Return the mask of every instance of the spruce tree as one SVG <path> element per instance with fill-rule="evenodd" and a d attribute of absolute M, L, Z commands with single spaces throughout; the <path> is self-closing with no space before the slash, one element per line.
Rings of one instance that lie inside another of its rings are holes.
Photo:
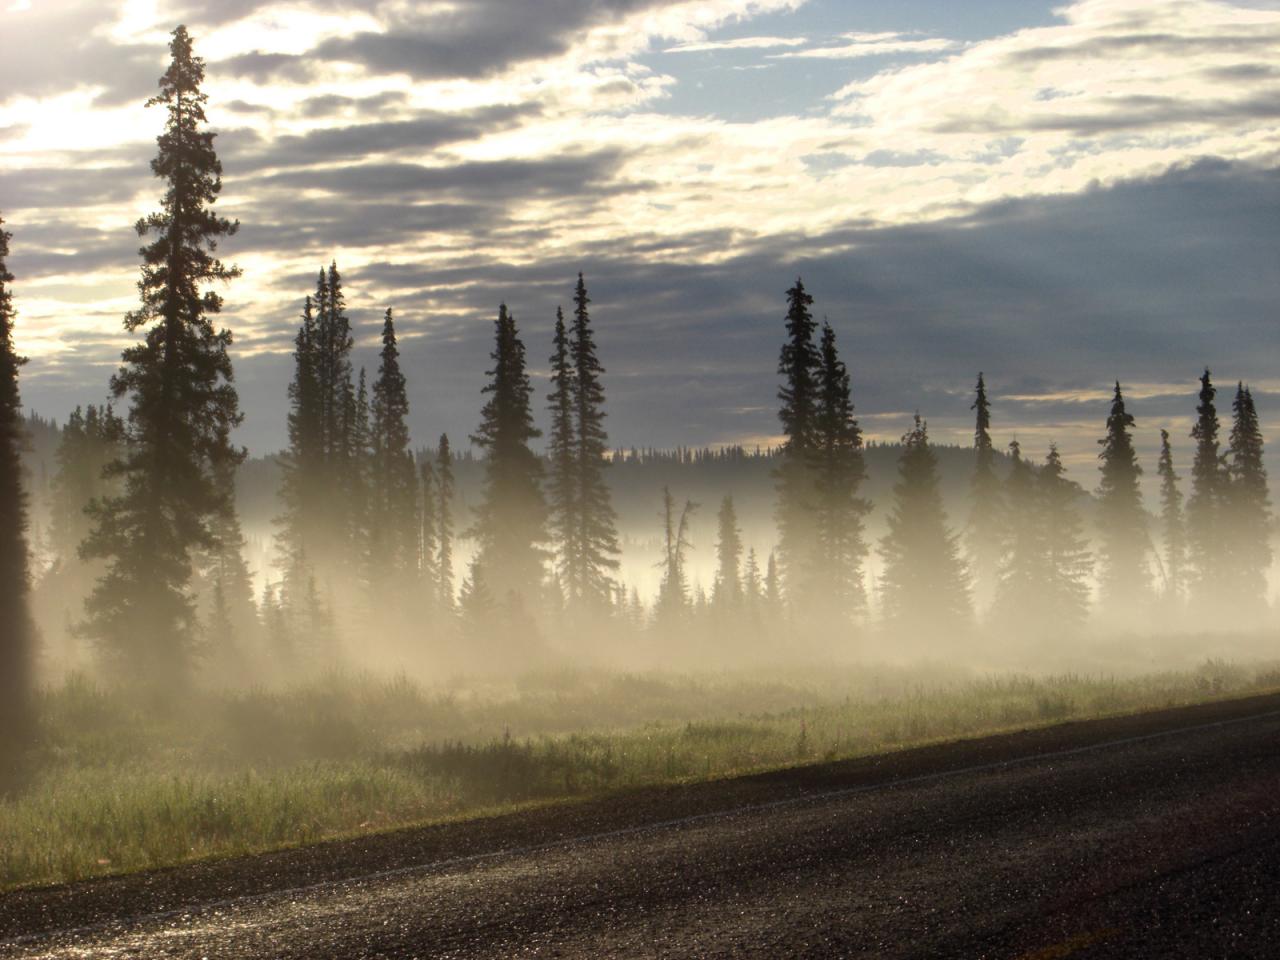
<path fill-rule="evenodd" d="M 1145 615 L 1150 587 L 1148 563 L 1149 541 L 1140 487 L 1141 470 L 1130 435 L 1136 420 L 1127 411 L 1119 382 L 1117 380 L 1106 426 L 1106 436 L 1098 441 L 1103 448 L 1099 455 L 1101 476 L 1097 494 L 1100 599 L 1103 611 L 1111 620 L 1132 624 L 1140 623 Z"/>
<path fill-rule="evenodd" d="M 726 609 L 735 609 L 741 605 L 743 592 L 741 568 L 743 546 L 732 497 L 727 495 L 722 501 L 717 515 L 718 533 L 716 550 L 717 558 L 717 568 L 713 590 L 713 599 L 717 606 Z"/>
<path fill-rule="evenodd" d="M 485 452 L 484 489 L 471 532 L 478 542 L 476 565 L 481 572 L 479 581 L 494 597 L 509 598 L 527 611 L 530 604 L 541 605 L 545 575 L 547 510 L 541 488 L 543 472 L 541 461 L 528 444 L 542 434 L 534 425 L 531 407 L 532 389 L 526 369 L 525 351 L 514 318 L 502 304 L 495 325 L 495 347 L 490 356 L 494 363 L 483 391 L 487 396 L 480 426 L 470 440 Z"/>
<path fill-rule="evenodd" d="M 26 359 L 17 354 L 14 341 L 15 312 L 10 286 L 15 279 L 6 266 L 11 234 L 3 229 L 4 220 L 0 219 L 0 796 L 18 786 L 20 759 L 34 732 L 32 681 L 35 635 L 30 609 L 30 564 L 27 539 L 28 517 L 27 493 L 23 483 L 22 452 L 26 442 L 18 374 Z"/>
<path fill-rule="evenodd" d="M 409 407 L 405 377 L 400 367 L 398 346 L 392 310 L 388 308 L 384 317 L 378 373 L 372 388 L 367 520 L 367 552 L 372 595 L 385 602 L 404 595 L 418 565 L 418 550 L 414 531 L 418 528 L 417 507 L 417 479 L 410 441 L 408 423 Z"/>
<path fill-rule="evenodd" d="M 556 570 L 561 584 L 580 584 L 583 561 L 579 536 L 581 507 L 578 486 L 579 476 L 576 459 L 575 402 L 575 372 L 570 351 L 569 337 L 562 310 L 557 308 L 551 363 L 551 392 L 548 405 L 551 417 L 547 454 L 549 473 L 547 488 L 550 529 L 557 546 Z"/>
<path fill-rule="evenodd" d="M 1195 446 L 1191 477 L 1191 491 L 1186 504 L 1186 527 L 1192 598 L 1201 617 L 1211 621 L 1229 607 L 1226 597 L 1227 555 L 1226 533 L 1221 515 L 1227 494 L 1228 472 L 1220 448 L 1218 418 L 1215 405 L 1216 389 L 1212 384 L 1210 371 L 1207 367 L 1201 377 L 1196 422 L 1191 433 Z"/>
<path fill-rule="evenodd" d="M 366 500 L 366 473 L 368 449 L 367 420 L 364 414 L 350 356 L 354 344 L 341 277 L 335 261 L 326 270 L 321 269 L 317 280 L 316 307 L 315 374 L 323 461 L 318 473 L 323 511 L 312 520 L 317 530 L 317 563 L 321 570 L 320 580 L 326 582 L 343 580 L 351 554 L 359 552 Z"/>
<path fill-rule="evenodd" d="M 979 372 L 974 402 L 970 409 L 975 412 L 974 451 L 974 468 L 970 484 L 970 509 L 966 530 L 966 541 L 974 582 L 975 600 L 980 610 L 985 609 L 994 599 L 1000 575 L 1002 548 L 1007 532 L 1004 527 L 1004 507 L 1001 482 L 995 470 L 995 451 L 990 432 L 991 421 L 990 406 L 983 373 Z"/>
<path fill-rule="evenodd" d="M 439 530 L 437 510 L 436 476 L 434 467 L 424 453 L 418 462 L 419 484 L 419 499 L 418 566 L 425 605 L 429 609 L 434 608 L 438 601 L 440 593 L 439 566 Z"/>
<path fill-rule="evenodd" d="M 578 476 L 576 485 L 577 515 L 576 547 L 568 553 L 578 558 L 577 567 L 569 569 L 565 584 L 571 601 L 599 614 L 607 611 L 620 551 L 616 529 L 616 516 L 604 474 L 607 466 L 607 434 L 604 427 L 604 392 L 600 377 L 605 371 L 598 359 L 588 309 L 589 300 L 583 274 L 579 272 L 574 297 L 574 315 L 570 347 L 573 369 L 571 384 L 574 406 L 574 458 Z"/>
<path fill-rule="evenodd" d="M 87 631 L 120 674 L 170 691 L 190 681 L 193 669 L 194 609 L 190 592 L 193 551 L 214 544 L 210 521 L 224 510 L 233 493 L 223 481 L 244 455 L 230 443 L 230 432 L 241 420 L 229 354 L 231 335 L 211 323 L 223 304 L 220 295 L 204 286 L 239 276 L 213 256 L 218 240 L 234 233 L 238 225 L 216 215 L 211 208 L 221 192 L 221 167 L 213 148 L 214 134 L 200 130 L 204 122 L 203 61 L 193 55 L 189 34 L 182 25 L 172 33 L 170 66 L 160 81 L 161 92 L 147 102 L 167 107 L 167 122 L 151 169 L 168 184 L 161 210 L 138 222 L 139 235 L 155 234 L 156 240 L 142 248 L 141 307 L 125 319 L 128 332 L 146 328 L 144 341 L 123 351 L 123 365 L 110 383 L 114 398 L 130 398 L 127 453 L 110 468 L 123 479 L 123 493 L 98 502 L 95 529 L 83 548 L 85 556 L 105 559 L 109 567 L 87 604 Z"/>
<path fill-rule="evenodd" d="M 362 557 L 367 549 L 371 500 L 372 462 L 372 433 L 371 410 L 366 370 L 361 367 L 354 387 L 345 398 L 342 421 L 343 447 L 337 464 L 339 484 L 337 492 L 342 499 L 342 510 L 334 510 L 343 525 L 338 531 L 340 547 L 331 562 L 344 563 L 350 556 Z"/>
<path fill-rule="evenodd" d="M 284 595 L 301 594 L 312 573 L 314 561 L 322 555 L 321 541 L 316 537 L 328 504 L 324 482 L 327 461 L 324 439 L 323 401 L 319 380 L 320 340 L 310 295 L 305 300 L 301 321 L 294 343 L 294 375 L 288 389 L 290 407 L 287 419 L 289 447 L 280 457 L 281 475 L 280 499 L 284 509 L 276 521 L 280 528 L 276 539 L 285 577 Z"/>
<path fill-rule="evenodd" d="M 1161 506 L 1161 523 L 1164 551 L 1162 560 L 1164 573 L 1164 594 L 1166 601 L 1176 608 L 1180 607 L 1185 598 L 1187 570 L 1187 552 L 1185 521 L 1183 510 L 1183 495 L 1180 488 L 1180 478 L 1174 468 L 1169 432 L 1163 428 L 1160 432 L 1161 440 L 1161 450 L 1158 462 L 1158 474 L 1160 478 Z"/>
<path fill-rule="evenodd" d="M 1267 473 L 1264 462 L 1264 444 L 1251 391 L 1240 382 L 1233 403 L 1233 421 L 1229 446 L 1229 482 L 1226 488 L 1224 517 L 1229 564 L 1228 591 L 1234 606 L 1234 622 L 1239 625 L 1253 624 L 1265 608 L 1268 572 L 1272 562 L 1271 537 L 1271 517 Z"/>
<path fill-rule="evenodd" d="M 905 635 L 932 639 L 966 629 L 970 618 L 967 572 L 961 560 L 956 535 L 949 530 L 943 503 L 936 459 L 928 442 L 927 425 L 917 413 L 912 430 L 903 436 L 898 479 L 894 487 L 894 506 L 888 518 L 888 533 L 880 540 L 883 566 L 881 598 L 885 623 Z"/>
<path fill-rule="evenodd" d="M 453 501 L 455 485 L 450 444 L 447 434 L 442 434 L 439 441 L 436 466 L 437 488 L 437 515 L 439 549 L 437 562 L 440 604 L 443 610 L 452 611 L 455 605 L 453 569 L 453 539 L 454 535 L 453 512 Z"/>
<path fill-rule="evenodd" d="M 1074 632 L 1082 626 L 1088 614 L 1090 576 L 1092 563 L 1078 506 L 1082 492 L 1079 486 L 1065 477 L 1065 470 L 1057 445 L 1051 445 L 1046 460 L 1037 475 L 1043 560 L 1043 575 L 1040 622 L 1053 632 Z"/>
<path fill-rule="evenodd" d="M 785 438 L 776 475 L 779 578 L 787 594 L 803 590 L 805 578 L 812 572 L 815 540 L 813 454 L 817 444 L 821 357 L 814 341 L 816 324 L 810 311 L 813 301 L 799 278 L 787 292 L 786 338 L 781 351 L 778 370 L 784 381 L 777 396 L 781 403 L 779 414 Z"/>
<path fill-rule="evenodd" d="M 758 612 L 758 608 L 763 599 L 763 580 L 755 548 L 748 548 L 742 581 L 744 598 L 747 607 L 754 612 Z"/>
<path fill-rule="evenodd" d="M 770 617 L 775 618 L 781 615 L 783 602 L 782 588 L 782 580 L 775 551 L 771 551 L 767 561 L 763 589 L 763 600 L 766 614 Z"/>
<path fill-rule="evenodd" d="M 656 626 L 666 629 L 676 628 L 686 621 L 691 612 L 689 586 L 686 570 L 686 557 L 691 544 L 688 538 L 689 524 L 699 505 L 687 500 L 677 518 L 674 499 L 668 487 L 663 487 L 663 531 L 664 555 L 659 564 L 663 572 L 654 612 Z"/>
<path fill-rule="evenodd" d="M 826 621 L 844 622 L 865 611 L 866 599 L 862 571 L 867 550 L 863 535 L 863 519 L 870 510 L 870 504 L 857 496 L 866 473 L 862 458 L 862 433 L 853 415 L 849 372 L 837 353 L 834 330 L 825 323 L 821 334 L 815 437 L 812 462 L 815 532 L 813 566 L 807 576 L 811 611 Z"/>

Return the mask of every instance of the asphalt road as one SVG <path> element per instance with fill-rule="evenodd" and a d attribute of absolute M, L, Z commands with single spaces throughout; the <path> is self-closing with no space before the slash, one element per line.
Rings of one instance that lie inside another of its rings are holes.
<path fill-rule="evenodd" d="M 417 957 L 791 957 L 1138 958 L 1280 957 L 1280 696 L 1053 728 L 711 785 L 651 791 L 470 824 L 419 830 L 289 853 L 0 897 L 0 957 L 253 957 L 294 958 Z"/>

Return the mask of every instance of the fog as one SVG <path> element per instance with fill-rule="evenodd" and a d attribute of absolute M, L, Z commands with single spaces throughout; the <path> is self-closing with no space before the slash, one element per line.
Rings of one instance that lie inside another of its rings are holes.
<path fill-rule="evenodd" d="M 604 473 L 617 519 L 618 552 L 609 605 L 584 615 L 569 608 L 560 592 L 554 543 L 545 542 L 543 591 L 514 613 L 505 609 L 501 584 L 488 585 L 490 610 L 468 606 L 468 574 L 477 558 L 476 511 L 484 498 L 485 458 L 469 447 L 455 459 L 449 599 L 440 596 L 441 571 L 426 569 L 421 553 L 389 594 L 371 589 L 368 556 L 340 551 L 310 559 L 313 572 L 301 596 L 287 596 L 287 566 L 280 547 L 280 457 L 250 459 L 237 474 L 237 495 L 252 604 L 240 613 L 234 630 L 215 630 L 214 586 L 207 570 L 192 582 L 201 629 L 196 668 L 197 683 L 216 688 L 288 687 L 338 671 L 408 677 L 428 687 L 456 687 L 563 669 L 669 673 L 759 671 L 824 664 L 940 664 L 960 672 L 1134 672 L 1191 667 L 1209 657 L 1240 659 L 1274 656 L 1275 617 L 1270 563 L 1252 593 L 1207 598 L 1185 568 L 1178 583 L 1169 582 L 1170 545 L 1156 503 L 1142 508 L 1145 541 L 1134 547 L 1145 582 L 1115 610 L 1103 604 L 1101 555 L 1106 550 L 1096 476 L 1064 474 L 1060 515 L 1043 517 L 1044 463 L 995 451 L 997 563 L 983 570 L 973 534 L 975 450 L 933 445 L 945 532 L 952 538 L 967 594 L 964 617 L 936 609 L 929 583 L 912 584 L 910 625 L 892 620 L 884 602 L 885 546 L 905 447 L 875 443 L 860 450 L 866 473 L 860 494 L 870 503 L 862 535 L 861 601 L 846 615 L 817 614 L 787 602 L 788 586 L 779 577 L 770 594 L 769 562 L 777 559 L 778 450 L 610 451 Z M 41 641 L 38 664 L 41 682 L 55 685 L 74 673 L 124 681 L 77 626 L 101 565 L 79 559 L 74 550 L 89 528 L 83 508 L 102 492 L 104 448 L 84 439 L 100 427 L 93 411 L 62 427 L 33 417 L 28 458 L 37 561 L 34 607 Z M 663 608 L 663 586 L 672 569 L 664 535 L 663 490 L 670 490 L 678 513 L 691 502 L 680 560 L 683 601 Z M 740 544 L 736 559 L 737 587 L 720 587 L 718 511 L 730 497 Z M 413 452 L 416 464 L 436 464 L 439 448 L 423 446 Z M 1239 523 L 1224 506 L 1214 521 L 1225 531 Z M 1151 497 L 1158 464 L 1147 464 L 1143 490 Z M 342 505 L 321 502 L 320 514 L 329 517 Z"/>

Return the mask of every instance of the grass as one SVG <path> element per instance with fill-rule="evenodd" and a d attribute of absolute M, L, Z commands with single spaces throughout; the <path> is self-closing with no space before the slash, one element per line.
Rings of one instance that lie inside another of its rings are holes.
<path fill-rule="evenodd" d="M 1242 667 L 1211 660 L 1195 670 L 1128 677 L 957 676 L 938 669 L 835 671 L 756 677 L 574 674 L 531 675 L 511 684 L 431 691 L 408 681 L 336 676 L 295 690 L 202 694 L 168 710 L 146 710 L 126 696 L 77 677 L 42 694 L 37 773 L 23 794 L 0 802 L 0 889 L 50 883 L 302 844 L 329 838 L 661 783 L 709 779 L 796 763 L 850 757 L 916 744 L 1078 718 L 1152 709 L 1280 687 L 1277 666 Z"/>

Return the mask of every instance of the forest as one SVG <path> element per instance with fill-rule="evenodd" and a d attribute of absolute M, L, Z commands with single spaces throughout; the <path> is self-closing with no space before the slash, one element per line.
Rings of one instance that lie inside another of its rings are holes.
<path fill-rule="evenodd" d="M 1133 444 L 1140 425 L 1117 380 L 1109 407 L 1098 411 L 1097 474 L 1069 473 L 1059 450 L 996 443 L 1000 412 L 981 372 L 974 381 L 972 446 L 935 445 L 919 412 L 894 444 L 864 443 L 845 351 L 857 332 L 815 319 L 815 295 L 779 265 L 778 447 L 635 450 L 607 431 L 608 324 L 593 316 L 586 276 L 566 277 L 567 310 L 521 327 L 512 304 L 495 307 L 490 368 L 476 371 L 476 426 L 467 436 L 413 436 L 394 307 L 384 310 L 376 368 L 356 370 L 345 277 L 334 258 L 319 267 L 313 290 L 299 290 L 291 378 L 278 399 L 288 407 L 288 448 L 253 460 L 234 440 L 244 416 L 235 387 L 233 333 L 217 321 L 240 272 L 217 253 L 240 225 L 216 213 L 223 173 L 204 117 L 203 62 L 180 26 L 155 98 L 165 117 L 152 169 L 164 192 L 157 210 L 141 221 L 139 304 L 123 321 L 128 340 L 104 402 L 86 402 L 60 424 L 23 410 L 14 328 L 21 322 L 21 282 L 3 264 L 22 235 L 0 232 L 0 788 L 18 793 L 8 815 L 32 825 L 67 791 L 39 773 L 56 752 L 92 754 L 87 728 L 159 730 L 131 761 L 142 805 L 158 782 L 142 758 L 181 726 L 182 704 L 200 703 L 225 742 L 174 751 L 253 754 L 244 714 L 268 718 L 281 739 L 273 764 L 334 757 L 298 745 L 339 731 L 361 763 L 395 745 L 399 766 L 344 773 L 354 784 L 389 776 L 405 808 L 386 823 L 457 809 L 448 790 L 484 769 L 486 748 L 531 766 L 524 787 L 478 791 L 468 803 L 491 804 L 618 782 L 716 773 L 907 740 L 1270 684 L 1274 674 L 1219 662 L 1161 681 L 1132 680 L 1140 671 L 1186 670 L 1212 656 L 1270 657 L 1272 523 L 1262 432 L 1249 385 L 1237 381 L 1220 393 L 1208 368 L 1188 395 L 1189 438 L 1162 431 L 1159 459 L 1143 465 Z M 540 703 L 558 697 L 582 722 L 528 721 L 517 738 L 751 715 L 747 730 L 713 730 L 730 748 L 658 751 L 633 769 L 600 742 L 509 741 L 522 689 Z M 868 703 L 903 702 L 914 685 L 949 691 L 948 707 L 857 720 L 826 673 L 848 678 Z M 2 882 L 94 872 L 93 857 L 33 853 Z M 999 671 L 1107 673 L 1065 680 L 992 681 Z M 395 777 L 422 768 L 434 777 L 427 801 Z M 357 804 L 324 831 L 350 829 L 370 812 Z M 506 708 L 458 691 L 500 689 Z M 1191 447 L 1189 477 L 1174 468 L 1179 443 Z M 289 823 L 260 844 L 298 840 Z M 1158 501 L 1144 500 L 1144 472 L 1157 479 Z M 189 854 L 135 852 L 133 864 Z M 753 735 L 783 746 L 753 755 Z M 392 717 L 392 701 L 422 722 Z M 368 743 L 351 731 L 386 728 Z"/>

